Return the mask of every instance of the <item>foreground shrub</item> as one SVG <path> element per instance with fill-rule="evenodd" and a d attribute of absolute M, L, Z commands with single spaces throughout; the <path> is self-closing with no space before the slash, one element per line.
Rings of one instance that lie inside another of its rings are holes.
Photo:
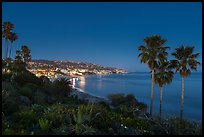
<path fill-rule="evenodd" d="M 37 104 L 33 104 L 35 105 L 32 105 L 32 110 L 37 113 L 37 115 L 43 116 L 42 115 L 44 114 L 44 110 L 48 107 L 41 105 Z"/>
<path fill-rule="evenodd" d="M 120 116 L 121 118 L 120 114 L 118 114 L 114 112 L 113 112 L 107 108 L 102 106 L 99 104 L 95 105 L 94 105 L 92 118 L 90 124 L 90 125 L 96 129 L 99 129 L 101 132 L 101 134 L 114 134 L 114 132 L 118 127 L 120 124 Z"/>
<path fill-rule="evenodd" d="M 52 127 L 57 128 L 64 124 L 64 122 L 68 123 L 72 123 L 71 116 L 72 118 L 72 110 L 74 109 L 70 108 L 69 107 L 68 105 L 60 104 L 56 103 L 49 107 L 44 110 L 44 119 L 45 117 L 48 121 L 52 122 Z"/>
<path fill-rule="evenodd" d="M 32 98 L 34 94 L 33 93 L 31 89 L 29 87 L 25 86 L 21 88 L 20 87 L 19 93 L 23 96 L 25 96 L 29 98 L 30 100 Z"/>
<path fill-rule="evenodd" d="M 202 134 L 202 129 L 201 125 L 198 125 L 200 124 L 194 122 L 192 123 L 189 122 L 183 119 L 182 121 L 180 118 L 170 118 L 168 121 L 168 126 L 169 134 L 178 135 L 193 135 L 191 134 L 197 135 Z"/>
<path fill-rule="evenodd" d="M 21 73 L 21 74 L 16 75 L 15 74 L 14 81 L 18 83 L 18 85 L 23 86 L 28 83 L 32 83 L 36 85 L 41 86 L 43 85 L 43 81 L 41 81 L 41 79 L 37 77 L 33 74 L 30 72 L 26 70 L 22 72 Z"/>
<path fill-rule="evenodd" d="M 131 126 L 135 128 L 135 129 L 142 130 L 149 130 L 150 128 L 149 123 L 145 120 L 140 119 L 135 117 L 134 118 L 128 117 L 123 117 L 122 116 L 121 121 L 123 124 L 123 126 Z"/>
<path fill-rule="evenodd" d="M 18 111 L 19 109 L 19 104 L 18 100 L 14 97 L 9 97 L 9 98 L 2 102 L 2 112 L 4 112 L 6 116 L 7 115 L 11 115 L 13 113 Z"/>
<path fill-rule="evenodd" d="M 64 78 L 59 78 L 61 79 L 57 79 L 52 83 L 53 93 L 55 95 L 64 96 L 68 97 L 68 95 L 69 95 L 71 91 L 70 84 L 71 84 L 68 79 Z"/>
<path fill-rule="evenodd" d="M 147 109 L 147 105 L 143 103 L 138 102 L 133 94 L 129 94 L 125 96 L 125 94 L 121 93 L 117 93 L 119 94 L 111 94 L 107 97 L 111 100 L 111 104 L 115 107 L 116 107 L 116 111 L 119 113 L 125 114 L 128 115 L 133 114 L 133 113 L 137 115 L 141 113 L 145 113 Z"/>
<path fill-rule="evenodd" d="M 9 82 L 2 81 L 2 90 L 6 91 L 11 95 L 18 95 L 16 91 L 16 88 L 13 83 Z"/>
<path fill-rule="evenodd" d="M 124 103 L 125 99 L 125 94 L 121 93 L 117 93 L 119 94 L 112 94 L 108 95 L 108 97 L 111 101 L 111 104 L 116 107 L 116 106 L 120 106 L 119 105 Z"/>
<path fill-rule="evenodd" d="M 5 115 L 9 115 L 19 110 L 19 104 L 18 95 L 15 90 L 14 88 L 16 88 L 12 86 L 11 83 L 3 82 L 2 83 L 2 113 L 3 111 Z"/>
<path fill-rule="evenodd" d="M 18 113 L 14 113 L 16 114 L 12 117 L 14 117 L 14 121 L 16 125 L 19 129 L 24 129 L 33 131 L 32 130 L 32 129 L 37 123 L 38 125 L 38 121 L 39 117 L 36 112 L 35 112 L 32 110 L 25 110 L 27 111 L 22 111 Z"/>
<path fill-rule="evenodd" d="M 37 92 L 37 91 L 39 87 L 39 86 L 33 83 L 28 83 L 23 86 L 26 87 L 27 87 L 32 90 L 33 93 Z"/>
<path fill-rule="evenodd" d="M 40 118 L 39 120 L 39 124 L 41 129 L 46 132 L 50 129 L 50 125 L 51 123 L 46 119 Z"/>
<path fill-rule="evenodd" d="M 42 93 L 44 92 L 39 91 L 35 93 L 35 94 L 32 98 L 32 100 L 34 104 L 45 105 L 47 104 L 46 99 L 46 94 Z"/>
<path fill-rule="evenodd" d="M 12 77 L 12 73 L 2 73 L 2 81 L 10 81 L 11 77 Z"/>
<path fill-rule="evenodd" d="M 75 111 L 73 111 L 73 116 L 75 124 L 75 132 L 77 135 L 82 134 L 85 132 L 93 130 L 86 124 L 90 124 L 89 123 L 91 120 L 92 113 L 93 107 L 93 105 L 89 105 L 85 106 L 86 105 L 80 105 L 78 109 Z"/>
<path fill-rule="evenodd" d="M 7 119 L 7 118 L 3 112 L 2 113 L 2 135 L 9 135 L 13 133 L 10 128 L 10 123 Z"/>
<path fill-rule="evenodd" d="M 125 96 L 126 95 L 122 93 L 118 93 L 116 94 L 112 94 L 108 95 L 108 97 L 111 101 L 112 105 L 116 107 L 123 104 L 124 105 L 126 105 L 128 107 L 133 107 L 137 105 L 138 103 L 138 102 L 133 94 L 129 94 Z"/>

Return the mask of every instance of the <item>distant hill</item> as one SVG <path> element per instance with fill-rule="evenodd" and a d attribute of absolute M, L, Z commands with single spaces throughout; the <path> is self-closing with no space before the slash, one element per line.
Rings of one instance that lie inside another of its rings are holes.
<path fill-rule="evenodd" d="M 53 60 L 37 59 L 33 59 L 31 62 L 32 65 L 32 62 L 41 66 L 46 67 L 46 66 L 48 67 L 65 68 L 75 68 L 82 69 L 95 70 L 93 69 L 102 70 L 108 70 L 113 72 L 113 73 L 117 71 L 120 71 L 126 73 L 124 72 L 128 72 L 127 71 L 114 67 L 106 67 L 96 64 L 84 62 L 74 61 L 69 61 Z"/>

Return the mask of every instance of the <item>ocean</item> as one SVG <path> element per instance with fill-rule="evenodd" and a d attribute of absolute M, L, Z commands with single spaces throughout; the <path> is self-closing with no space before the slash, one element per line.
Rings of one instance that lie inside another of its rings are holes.
<path fill-rule="evenodd" d="M 81 89 L 84 92 L 98 96 L 106 98 L 109 94 L 118 93 L 130 94 L 134 94 L 136 98 L 139 102 L 145 102 L 148 106 L 148 113 L 149 111 L 151 91 L 151 74 L 146 72 L 134 72 L 136 73 L 119 74 L 115 74 L 98 76 L 94 75 L 89 76 L 81 77 L 76 81 L 74 86 Z M 190 77 L 185 78 L 185 82 L 184 84 L 185 88 L 184 93 L 184 112 L 183 117 L 188 120 L 193 121 L 202 122 L 202 73 L 191 73 Z M 180 107 L 181 89 L 182 84 L 180 75 L 176 74 L 171 84 L 163 86 L 163 94 L 162 113 L 163 117 L 170 117 L 175 116 L 180 117 Z M 159 115 L 160 90 L 159 86 L 155 84 L 154 93 L 153 115 Z"/>

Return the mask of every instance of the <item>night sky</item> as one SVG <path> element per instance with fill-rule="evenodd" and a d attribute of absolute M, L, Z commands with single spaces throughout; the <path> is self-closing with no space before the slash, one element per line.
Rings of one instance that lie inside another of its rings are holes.
<path fill-rule="evenodd" d="M 169 53 L 172 53 L 176 47 L 183 45 L 188 45 L 195 46 L 195 52 L 202 52 L 202 2 L 188 3 L 167 3 L 169 2 L 160 3 L 156 2 L 152 3 L 144 2 L 145 3 L 137 2 L 131 3 L 124 2 L 114 3 L 88 2 L 84 3 L 80 2 L 73 3 L 69 2 L 64 3 L 50 2 L 43 3 L 43 2 L 36 3 L 30 2 L 20 2 L 16 3 L 12 2 L 3 2 L 2 18 L 2 22 L 9 21 L 15 25 L 14 31 L 19 35 L 19 39 L 13 44 L 12 58 L 15 54 L 15 51 L 23 45 L 27 45 L 31 49 L 32 53 L 31 54 L 33 59 L 64 60 L 82 61 L 89 62 L 106 66 L 118 67 L 130 71 L 141 72 L 145 72 L 149 71 L 147 65 L 141 64 L 138 55 L 139 53 L 137 47 L 143 44 L 143 39 L 147 36 L 154 34 L 160 35 L 167 40 L 166 46 L 171 46 Z M 5 42 L 3 38 L 2 43 L 2 58 L 4 55 Z M 202 63 L 202 53 L 198 60 Z M 201 72 L 202 67 L 200 66 L 197 71 Z M 169 59 L 172 59 L 171 54 Z"/>

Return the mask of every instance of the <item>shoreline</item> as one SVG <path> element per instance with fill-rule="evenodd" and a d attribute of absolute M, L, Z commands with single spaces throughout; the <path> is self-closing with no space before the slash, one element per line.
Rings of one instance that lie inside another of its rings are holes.
<path fill-rule="evenodd" d="M 127 74 L 130 72 L 124 72 L 122 73 L 108 73 L 94 74 L 96 73 L 92 74 L 85 74 L 81 75 L 73 74 L 67 76 L 78 78 L 80 77 L 93 76 L 102 76 L 116 74 Z"/>
<path fill-rule="evenodd" d="M 110 103 L 110 100 L 107 99 L 99 96 L 93 95 L 95 94 L 88 93 L 79 88 L 73 87 L 72 88 L 72 92 L 70 94 L 71 96 L 76 97 L 80 100 L 87 101 L 93 103 L 105 102 L 106 104 L 110 105 L 111 101 Z"/>

